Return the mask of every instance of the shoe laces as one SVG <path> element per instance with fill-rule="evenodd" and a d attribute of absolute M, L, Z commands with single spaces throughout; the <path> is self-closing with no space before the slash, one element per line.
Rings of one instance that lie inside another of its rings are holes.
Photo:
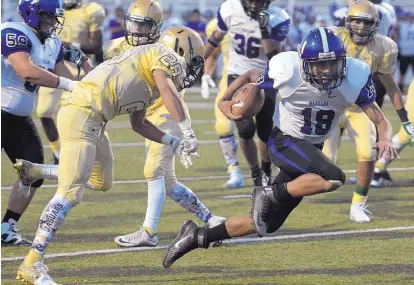
<path fill-rule="evenodd" d="M 139 229 L 139 230 L 133 233 L 126 235 L 125 238 L 126 239 L 129 241 L 137 239 L 143 234 L 143 231 L 146 231 L 142 228 Z"/>
<path fill-rule="evenodd" d="M 355 206 L 360 210 L 362 210 L 362 211 L 368 214 L 372 214 L 372 212 L 371 212 L 366 208 L 369 207 L 365 204 L 359 204 Z"/>

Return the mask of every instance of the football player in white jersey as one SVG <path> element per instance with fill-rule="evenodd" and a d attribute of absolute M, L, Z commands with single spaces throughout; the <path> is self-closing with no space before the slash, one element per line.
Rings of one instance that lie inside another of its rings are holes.
<path fill-rule="evenodd" d="M 230 218 L 227 222 L 212 229 L 199 228 L 193 221 L 188 221 L 181 227 L 179 235 L 169 247 L 163 261 L 163 267 L 170 267 L 179 257 L 196 248 L 208 248 L 209 243 L 256 232 L 260 236 L 274 232 L 280 228 L 290 213 L 300 202 L 304 196 L 333 191 L 342 186 L 345 181 L 345 173 L 321 152 L 322 144 L 330 135 L 347 107 L 355 103 L 360 106 L 378 127 L 380 140 L 378 146 L 380 156 L 395 157 L 396 153 L 391 144 L 392 129 L 391 125 L 375 102 L 375 93 L 368 65 L 357 59 L 346 57 L 344 45 L 338 35 L 326 28 L 317 28 L 305 36 L 297 52 L 286 52 L 273 56 L 265 70 L 253 69 L 239 77 L 228 89 L 220 107 L 224 114 L 231 119 L 240 119 L 231 114 L 231 106 L 238 101 L 231 98 L 233 93 L 244 84 L 256 82 L 260 89 L 277 89 L 280 99 L 273 118 L 275 126 L 269 139 L 269 153 L 274 164 L 281 169 L 272 186 L 256 187 L 252 194 L 253 205 L 250 216 Z"/>
<path fill-rule="evenodd" d="M 38 133 L 31 117 L 36 99 L 39 86 L 44 86 L 67 90 L 72 90 L 74 82 L 70 79 L 55 74 L 64 74 L 67 70 L 64 64 L 64 59 L 73 61 L 78 60 L 81 66 L 87 71 L 91 70 L 91 66 L 80 51 L 72 48 L 66 50 L 57 36 L 62 27 L 63 19 L 63 8 L 60 0 L 41 0 L 37 1 L 21 0 L 17 8 L 25 22 L 9 22 L 1 24 L 1 62 L 2 66 L 1 83 L 2 148 L 14 164 L 17 158 L 22 158 L 43 164 L 43 148 Z M 20 245 L 27 243 L 16 231 L 16 224 L 28 206 L 35 190 L 41 186 L 43 181 L 39 180 L 32 184 L 33 190 L 30 196 L 25 199 L 19 195 L 17 181 L 10 194 L 8 207 L 2 222 L 2 245 Z"/>
<path fill-rule="evenodd" d="M 218 23 L 217 29 L 208 40 L 206 46 L 205 59 L 209 57 L 227 33 L 230 41 L 229 50 L 229 62 L 227 66 L 228 80 L 229 85 L 239 76 L 253 68 L 265 68 L 267 60 L 280 51 L 280 43 L 285 39 L 290 27 L 290 19 L 287 13 L 282 9 L 274 6 L 269 8 L 270 0 L 227 0 L 220 6 L 217 16 Z M 267 185 L 271 175 L 271 163 L 267 151 L 267 142 L 272 129 L 272 119 L 275 103 L 274 90 L 267 90 L 265 104 L 256 117 L 236 122 L 240 140 L 240 145 L 250 168 L 254 185 L 258 186 Z M 221 138 L 220 143 L 231 176 L 233 171 L 238 171 L 237 145 L 234 135 L 229 137 Z M 257 153 L 257 148 L 253 138 L 257 130 L 259 140 L 259 150 L 262 161 L 260 168 Z"/>

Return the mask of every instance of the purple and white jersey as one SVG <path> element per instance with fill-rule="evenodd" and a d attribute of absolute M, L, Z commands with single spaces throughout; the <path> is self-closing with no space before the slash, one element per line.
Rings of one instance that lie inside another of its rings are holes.
<path fill-rule="evenodd" d="M 383 1 L 379 4 L 374 4 L 377 9 L 379 14 L 380 20 L 378 31 L 379 34 L 390 37 L 391 36 L 391 32 L 396 24 L 397 21 L 395 11 L 393 7 L 389 4 Z"/>
<path fill-rule="evenodd" d="M 252 18 L 246 14 L 240 0 L 226 0 L 220 7 L 218 11 L 218 29 L 224 33 L 228 33 L 230 41 L 229 52 L 229 62 L 227 66 L 227 72 L 231 75 L 240 75 L 254 68 L 265 68 L 267 59 L 261 40 L 261 32 L 259 26 L 258 21 Z M 275 6 L 268 8 L 269 18 L 269 22 L 268 26 L 270 38 L 276 41 L 284 41 L 289 30 L 291 20 L 286 11 Z"/>
<path fill-rule="evenodd" d="M 373 103 L 375 101 L 376 93 L 372 80 L 369 66 L 360 60 L 354 58 L 346 57 L 346 63 L 347 69 L 346 76 L 340 86 L 332 90 L 331 93 L 320 91 L 307 82 L 302 79 L 300 66 L 301 61 L 297 52 L 290 51 L 278 54 L 269 61 L 268 65 L 258 80 L 258 86 L 263 89 L 268 89 L 272 88 L 277 90 L 280 97 L 280 101 L 276 106 L 273 119 L 275 125 L 286 134 L 305 140 L 313 144 L 318 144 L 323 142 L 330 137 L 332 131 L 337 126 L 341 116 L 347 108 L 353 104 L 363 107 Z"/>
<path fill-rule="evenodd" d="M 37 95 L 38 86 L 27 81 L 16 72 L 8 58 L 11 54 L 18 52 L 25 52 L 29 53 L 34 64 L 47 70 L 53 71 L 56 64 L 63 59 L 63 46 L 60 40 L 57 36 L 48 38 L 43 45 L 32 29 L 22 22 L 8 22 L 1 25 L 1 83 L 1 108 L 9 113 L 20 116 L 29 116 L 33 111 Z"/>

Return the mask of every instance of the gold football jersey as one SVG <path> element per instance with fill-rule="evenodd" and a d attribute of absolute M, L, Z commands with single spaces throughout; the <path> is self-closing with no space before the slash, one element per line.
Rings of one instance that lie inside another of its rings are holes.
<path fill-rule="evenodd" d="M 76 84 L 72 92 L 65 92 L 62 98 L 62 105 L 66 105 L 70 104 L 82 107 L 91 108 L 101 114 L 108 121 L 119 115 L 149 108 L 160 96 L 160 94 L 153 77 L 152 72 L 157 69 L 166 71 L 173 79 L 174 83 L 178 87 L 185 77 L 185 61 L 180 57 L 171 49 L 159 43 L 155 43 L 132 48 L 121 54 L 99 65 Z"/>
<path fill-rule="evenodd" d="M 229 54 L 228 55 L 229 45 L 229 39 L 228 32 L 220 43 L 220 48 L 223 55 L 223 65 L 226 66 L 227 66 L 228 62 Z M 207 38 L 211 38 L 210 37 L 217 28 L 217 24 L 218 22 L 217 18 L 214 18 L 207 24 L 206 31 Z M 223 69 L 226 70 L 226 69 L 227 68 Z"/>
<path fill-rule="evenodd" d="M 359 46 L 353 43 L 350 36 L 349 31 L 344 27 L 328 27 L 332 30 L 338 34 L 344 43 L 345 48 L 347 53 L 347 56 L 360 59 L 369 65 L 372 73 L 378 72 L 384 74 L 388 74 L 393 73 L 396 67 L 398 52 L 398 48 L 396 43 L 391 39 L 385 36 L 381 35 L 377 33 L 371 42 L 370 42 L 365 46 Z"/>
<path fill-rule="evenodd" d="M 126 51 L 135 47 L 129 44 L 128 44 L 124 37 L 122 37 L 111 40 L 105 42 L 102 47 L 104 56 L 104 60 L 108 60 L 113 58 L 113 57 L 117 56 Z"/>
<path fill-rule="evenodd" d="M 105 17 L 105 12 L 102 6 L 96 3 L 92 2 L 93 3 L 83 4 L 80 7 L 64 11 L 65 20 L 63 28 L 59 36 L 63 42 L 84 44 L 89 43 L 89 34 L 102 29 Z"/>

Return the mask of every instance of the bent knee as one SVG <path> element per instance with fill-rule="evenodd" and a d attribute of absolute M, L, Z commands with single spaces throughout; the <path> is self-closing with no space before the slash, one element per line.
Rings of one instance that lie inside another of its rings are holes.
<path fill-rule="evenodd" d="M 330 167 L 327 172 L 324 176 L 324 179 L 327 180 L 327 185 L 325 188 L 325 192 L 330 192 L 334 191 L 340 187 L 345 184 L 346 179 L 346 175 L 345 174 L 339 167 L 335 166 L 336 167 Z"/>
<path fill-rule="evenodd" d="M 253 138 L 256 131 L 256 126 L 253 120 L 251 119 L 247 119 L 245 120 L 239 121 L 236 123 L 239 135 L 239 137 L 245 140 L 248 140 Z"/>
<path fill-rule="evenodd" d="M 375 161 L 376 159 L 377 154 L 376 150 L 373 145 L 368 145 L 368 147 L 364 146 L 357 149 L 357 157 L 359 162 L 370 161 Z"/>
<path fill-rule="evenodd" d="M 229 121 L 219 120 L 221 121 L 216 121 L 215 126 L 215 130 L 216 132 L 219 137 L 225 137 L 233 134 L 234 132 L 233 124 Z"/>

